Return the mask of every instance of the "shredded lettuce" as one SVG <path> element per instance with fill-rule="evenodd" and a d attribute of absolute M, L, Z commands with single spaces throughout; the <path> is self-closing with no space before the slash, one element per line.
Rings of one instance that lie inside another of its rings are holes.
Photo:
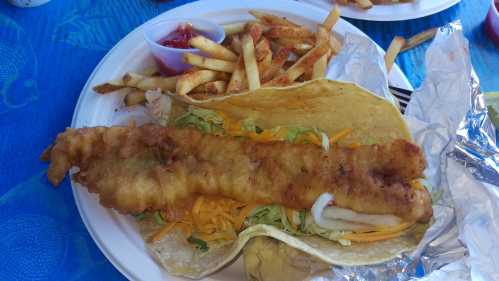
<path fill-rule="evenodd" d="M 166 222 L 159 211 L 155 211 L 157 212 L 154 212 L 153 216 L 156 223 L 160 225 L 165 225 L 166 223 Z"/>
<path fill-rule="evenodd" d="M 306 212 L 303 210 L 299 212 L 299 218 L 300 222 L 299 229 L 301 232 L 305 232 L 305 227 L 306 219 L 305 221 L 306 216 Z"/>
<path fill-rule="evenodd" d="M 206 241 L 203 240 L 195 237 L 193 236 L 191 236 L 186 240 L 190 243 L 195 245 L 195 247 L 203 252 L 205 252 L 209 250 L 209 248 L 206 242 Z"/>
<path fill-rule="evenodd" d="M 135 214 L 133 215 L 137 221 L 143 220 L 146 216 L 147 215 L 143 212 L 141 213 Z"/>
<path fill-rule="evenodd" d="M 190 106 L 187 112 L 181 116 L 176 119 L 175 124 L 176 127 L 181 128 L 192 126 L 204 133 L 221 134 L 223 133 L 223 121 L 222 117 L 218 115 L 215 111 L 206 109 L 198 108 Z"/>
<path fill-rule="evenodd" d="M 257 128 L 253 119 L 249 118 L 247 118 L 241 121 L 241 128 L 243 131 L 250 132 L 257 132 Z"/>
<path fill-rule="evenodd" d="M 250 226 L 258 224 L 272 225 L 291 234 L 299 236 L 316 235 L 332 240 L 337 240 L 341 237 L 352 232 L 346 231 L 337 231 L 325 229 L 315 224 L 310 213 L 306 211 L 300 211 L 298 215 L 300 222 L 297 229 L 291 226 L 286 215 L 286 211 L 284 207 L 277 205 L 267 205 L 258 207 L 251 213 L 246 220 L 246 225 Z M 348 242 L 342 241 L 346 244 Z"/>
<path fill-rule="evenodd" d="M 224 135 L 225 133 L 223 126 L 224 124 L 224 120 L 216 111 L 207 109 L 198 108 L 193 106 L 189 106 L 188 111 L 175 120 L 175 126 L 179 128 L 190 127 L 194 127 L 206 134 L 209 133 L 219 135 Z M 311 128 L 296 126 L 298 127 L 285 127 L 286 131 L 284 138 L 285 141 L 292 143 L 296 142 L 299 138 L 305 134 L 312 132 L 320 139 L 323 147 L 327 151 L 329 148 L 329 141 L 328 137 L 324 132 L 317 128 Z M 241 130 L 245 132 L 254 132 L 258 134 L 263 132 L 262 128 L 256 126 L 255 121 L 249 117 L 240 121 Z M 272 133 L 277 133 L 282 127 L 279 126 L 271 129 Z M 234 136 L 240 139 L 247 139 L 245 136 Z"/>
<path fill-rule="evenodd" d="M 297 230 L 291 226 L 291 224 L 288 220 L 288 218 L 286 214 L 286 209 L 283 207 L 282 206 L 280 211 L 281 215 L 281 223 L 283 224 L 283 228 L 285 231 L 295 235 L 304 234 L 302 233 L 301 233 Z"/>
<path fill-rule="evenodd" d="M 288 127 L 287 129 L 287 133 L 285 139 L 286 141 L 291 142 L 295 142 L 300 135 L 313 131 L 314 130 L 310 128 L 300 127 Z"/>
<path fill-rule="evenodd" d="M 260 224 L 271 225 L 279 228 L 283 228 L 283 225 L 281 221 L 281 210 L 280 206 L 276 205 L 269 205 L 257 207 L 247 219 L 248 225 L 253 225 Z"/>

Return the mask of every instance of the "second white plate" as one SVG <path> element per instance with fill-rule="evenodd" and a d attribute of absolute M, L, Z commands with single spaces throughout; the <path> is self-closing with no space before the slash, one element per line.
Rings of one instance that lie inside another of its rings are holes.
<path fill-rule="evenodd" d="M 340 6 L 341 10 L 341 14 L 343 17 L 366 20 L 377 21 L 396 21 L 414 19 L 434 14 L 444 10 L 460 2 L 460 0 L 415 0 L 410 3 L 404 3 L 385 5 L 374 5 L 371 9 L 364 10 L 351 5 L 347 6 Z M 329 10 L 333 8 L 333 1 L 329 0 L 298 0 L 304 2 Z"/>

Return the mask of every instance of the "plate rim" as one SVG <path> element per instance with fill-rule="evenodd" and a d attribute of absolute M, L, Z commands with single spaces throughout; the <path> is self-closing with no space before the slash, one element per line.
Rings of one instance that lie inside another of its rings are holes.
<path fill-rule="evenodd" d="M 389 18 L 380 18 L 376 15 L 372 15 L 367 12 L 362 14 L 360 10 L 352 10 L 356 8 L 348 7 L 343 7 L 341 16 L 347 18 L 361 20 L 381 22 L 403 21 L 416 19 L 432 15 L 438 13 L 447 9 L 459 3 L 462 0 L 440 0 L 445 1 L 438 6 L 432 9 L 426 10 L 420 13 L 412 14 L 408 13 L 396 14 L 393 15 Z M 296 0 L 322 9 L 328 9 L 328 7 L 332 7 L 332 4 L 328 3 L 324 3 L 328 0 Z M 408 3 L 393 4 L 396 5 L 407 5 Z M 425 0 L 428 1 L 434 1 L 432 0 Z M 340 5 L 340 10 L 342 7 Z"/>
<path fill-rule="evenodd" d="M 193 9 L 203 5 L 222 5 L 226 3 L 234 4 L 236 1 L 239 8 L 244 9 L 248 8 L 253 2 L 250 0 L 237 1 L 227 0 L 202 0 L 185 4 L 166 11 L 153 17 L 148 19 L 143 23 L 135 28 L 121 39 L 106 53 L 95 67 L 89 76 L 81 91 L 75 106 L 71 122 L 71 127 L 74 128 L 79 118 L 79 113 L 83 110 L 82 106 L 85 95 L 90 89 L 97 74 L 113 53 L 131 37 L 140 32 L 148 24 L 168 14 L 174 14 L 184 10 Z M 88 193 L 88 191 L 78 186 L 71 178 L 70 183 L 72 190 L 74 200 L 81 218 L 87 230 L 95 243 L 101 252 L 118 271 L 129 280 L 144 280 L 139 276 L 137 276 L 121 263 L 110 250 L 106 247 L 106 243 L 102 240 L 97 232 L 93 227 L 81 200 L 84 200 L 81 193 Z M 324 9 L 298 1 L 278 0 L 274 0 L 269 3 L 263 3 L 268 7 L 276 7 L 280 4 L 304 5 L 309 9 L 315 9 L 324 12 Z M 397 82 L 412 90 L 412 86 L 405 75 L 395 63 L 392 73 L 397 72 L 398 81 Z M 355 30 L 357 34 L 367 37 L 379 47 L 379 45 L 375 42 L 366 34 L 359 29 L 343 19 L 339 19 L 346 25 Z M 285 12 L 296 14 L 291 8 Z"/>

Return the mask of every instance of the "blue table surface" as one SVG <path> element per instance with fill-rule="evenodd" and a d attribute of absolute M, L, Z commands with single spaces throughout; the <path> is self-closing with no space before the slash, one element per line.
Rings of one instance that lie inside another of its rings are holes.
<path fill-rule="evenodd" d="M 190 1 L 112 0 L 93 1 L 89 0 L 68 1 L 54 0 L 43 6 L 29 9 L 17 9 L 4 1 L 0 1 L 0 229 L 0 280 L 121 280 L 125 279 L 106 259 L 94 243 L 82 222 L 75 206 L 68 180 L 64 181 L 59 189 L 52 188 L 47 181 L 45 173 L 47 165 L 39 161 L 39 155 L 60 131 L 69 126 L 75 105 L 81 90 L 92 70 L 112 46 L 133 29 L 154 16 Z M 366 33 L 385 49 L 395 35 L 410 36 L 424 30 L 458 19 L 462 21 L 466 36 L 470 42 L 472 62 L 481 80 L 483 91 L 499 91 L 499 51 L 482 32 L 482 25 L 490 0 L 464 0 L 459 4 L 438 14 L 415 20 L 388 23 L 348 20 Z M 428 43 L 400 55 L 397 61 L 414 86 L 419 86 L 424 76 L 424 54 Z"/>

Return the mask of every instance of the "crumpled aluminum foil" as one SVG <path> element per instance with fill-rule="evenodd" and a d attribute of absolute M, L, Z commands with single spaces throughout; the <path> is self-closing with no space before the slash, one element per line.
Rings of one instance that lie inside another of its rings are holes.
<path fill-rule="evenodd" d="M 430 187 L 434 203 L 434 222 L 426 233 L 417 249 L 412 253 L 398 257 L 389 262 L 372 266 L 348 267 L 334 267 L 328 273 L 308 278 L 315 281 L 336 280 L 360 281 L 375 280 L 433 280 L 499 280 L 499 195 L 499 180 L 499 151 L 496 145 L 494 126 L 487 115 L 487 108 L 480 90 L 479 83 L 471 65 L 468 45 L 459 22 L 455 22 L 440 28 L 426 55 L 426 78 L 421 87 L 414 92 L 406 111 L 405 116 L 415 141 L 424 149 L 428 163 L 426 185 Z M 378 95 L 394 101 L 388 90 L 387 76 L 382 55 L 370 40 L 353 34 L 346 34 L 344 47 L 329 67 L 328 78 L 358 83 Z"/>

